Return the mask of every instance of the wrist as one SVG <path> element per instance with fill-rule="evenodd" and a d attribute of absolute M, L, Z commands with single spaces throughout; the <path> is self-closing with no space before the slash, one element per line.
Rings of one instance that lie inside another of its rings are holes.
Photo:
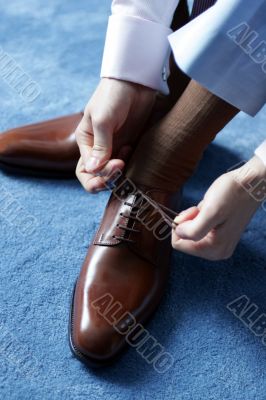
<path fill-rule="evenodd" d="M 109 77 L 101 77 L 100 80 L 102 82 L 110 82 L 121 86 L 125 86 L 130 87 L 141 90 L 145 90 L 148 92 L 150 92 L 156 94 L 156 90 L 153 89 L 149 87 L 136 82 L 134 82 L 122 79 Z"/>
<path fill-rule="evenodd" d="M 245 170 L 248 178 L 261 179 L 266 179 L 266 167 L 262 160 L 256 155 L 255 155 L 241 168 L 244 168 L 244 172 Z"/>
<path fill-rule="evenodd" d="M 264 179 L 266 179 L 266 167 L 264 164 L 260 159 L 260 158 L 255 155 L 247 162 L 244 165 L 237 169 L 232 171 L 236 180 L 243 185 L 253 180 Z"/>
<path fill-rule="evenodd" d="M 236 170 L 232 171 L 235 181 L 250 195 L 250 197 L 257 201 L 258 204 L 265 200 L 266 196 L 266 167 L 260 158 L 255 155 L 246 163 L 241 167 Z"/>

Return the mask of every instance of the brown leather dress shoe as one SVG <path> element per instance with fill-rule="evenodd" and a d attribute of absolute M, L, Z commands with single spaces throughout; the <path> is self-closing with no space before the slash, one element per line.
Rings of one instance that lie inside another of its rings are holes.
<path fill-rule="evenodd" d="M 173 216 L 169 217 L 169 208 L 176 211 L 180 201 L 180 192 L 174 195 L 155 189 L 140 187 L 141 191 L 129 192 L 124 187 L 116 189 L 111 196 L 107 205 L 102 222 L 90 247 L 74 290 L 69 327 L 70 347 L 75 356 L 80 360 L 90 366 L 100 366 L 108 364 L 116 358 L 129 341 L 128 330 L 132 334 L 132 324 L 138 331 L 141 324 L 145 323 L 155 310 L 164 292 L 169 270 L 169 259 L 171 251 L 171 221 Z"/>
<path fill-rule="evenodd" d="M 8 172 L 30 175 L 41 175 L 49 177 L 62 178 L 74 177 L 76 167 L 79 157 L 79 151 L 75 139 L 74 132 L 84 113 L 79 113 L 70 115 L 6 131 L 0 135 L 0 167 Z"/>

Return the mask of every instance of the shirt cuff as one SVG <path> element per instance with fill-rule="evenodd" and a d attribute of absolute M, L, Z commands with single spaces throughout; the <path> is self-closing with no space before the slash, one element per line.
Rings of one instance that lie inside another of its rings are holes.
<path fill-rule="evenodd" d="M 167 37 L 173 30 L 163 25 L 137 17 L 112 15 L 109 19 L 103 56 L 101 72 L 101 77 L 113 78 L 137 83 L 159 91 L 165 94 L 168 94 L 167 78 L 169 74 L 169 63 L 170 47 Z"/>

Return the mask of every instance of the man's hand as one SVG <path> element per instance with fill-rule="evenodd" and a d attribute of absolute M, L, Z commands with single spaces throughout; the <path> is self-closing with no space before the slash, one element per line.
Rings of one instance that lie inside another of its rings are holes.
<path fill-rule="evenodd" d="M 78 178 L 86 190 L 93 192 L 104 188 L 104 176 L 110 175 L 113 170 L 118 168 L 123 170 L 124 164 L 124 160 L 129 153 L 141 130 L 149 115 L 155 100 L 155 91 L 144 86 L 129 82 L 107 78 L 103 78 L 97 88 L 85 109 L 83 117 L 75 132 L 77 141 L 81 154 L 81 158 L 78 164 L 76 173 Z M 101 177 L 95 175 L 100 173 Z"/>
<path fill-rule="evenodd" d="M 255 185 L 258 184 L 265 188 L 266 178 L 266 168 L 258 158 L 256 156 L 242 167 L 236 170 L 227 173 L 218 178 L 211 186 L 198 206 L 192 207 L 186 210 L 177 216 L 175 221 L 178 225 L 172 235 L 172 246 L 177 250 L 189 254 L 210 260 L 220 260 L 229 258 L 233 253 L 236 246 L 240 239 L 242 233 L 261 203 L 266 197 L 261 190 L 254 190 Z"/>

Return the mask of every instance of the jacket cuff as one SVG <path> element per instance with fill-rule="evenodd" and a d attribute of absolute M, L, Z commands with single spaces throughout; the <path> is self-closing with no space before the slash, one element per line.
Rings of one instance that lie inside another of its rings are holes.
<path fill-rule="evenodd" d="M 113 78 L 137 83 L 159 91 L 165 94 L 169 92 L 166 80 L 169 74 L 169 61 L 170 47 L 167 37 L 173 30 L 163 25 L 147 20 L 136 17 L 129 16 L 111 15 L 109 19 L 103 56 L 101 72 L 101 77 Z"/>

